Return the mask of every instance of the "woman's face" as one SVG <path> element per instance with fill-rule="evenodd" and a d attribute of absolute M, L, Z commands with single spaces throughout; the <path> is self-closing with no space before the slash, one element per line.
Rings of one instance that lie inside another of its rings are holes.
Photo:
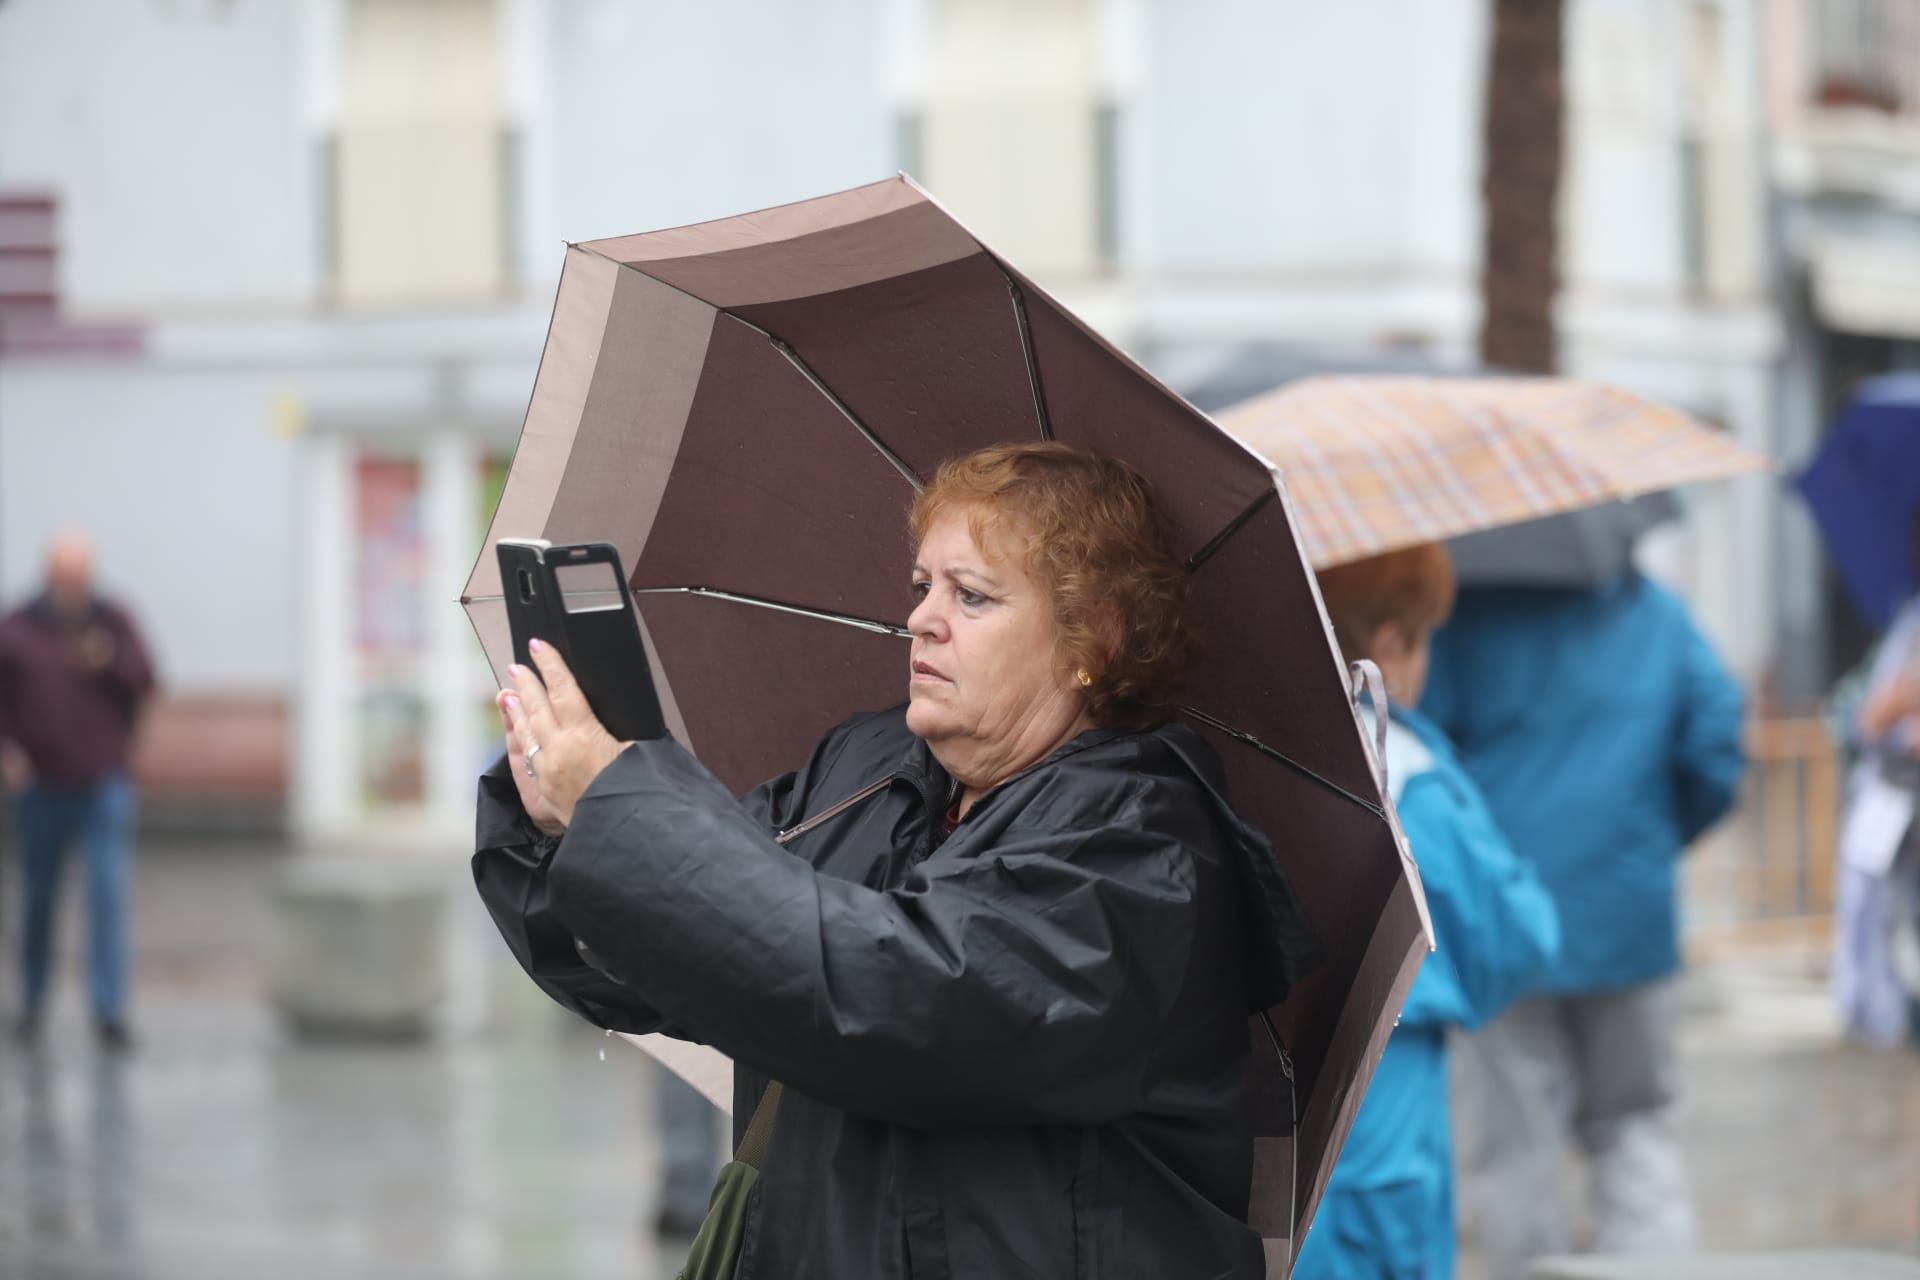
<path fill-rule="evenodd" d="M 1074 673 L 1060 653 L 1059 636 L 1050 598 L 1043 584 L 1028 574 L 1017 555 L 999 553 L 1006 538 L 989 535 L 990 549 L 976 545 L 969 526 L 970 510 L 947 508 L 929 523 L 913 568 L 913 592 L 918 603 L 908 621 L 912 642 L 907 722 L 910 730 L 928 742 L 943 765 L 966 785 L 983 789 L 1035 761 L 1087 726 L 1084 699 Z"/>

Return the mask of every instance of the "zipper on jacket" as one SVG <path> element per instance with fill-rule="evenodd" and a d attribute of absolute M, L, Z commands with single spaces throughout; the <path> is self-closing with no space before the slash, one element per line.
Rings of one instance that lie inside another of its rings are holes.
<path fill-rule="evenodd" d="M 889 786 L 897 775 L 889 774 L 859 791 L 830 806 L 826 809 L 794 826 L 779 832 L 774 837 L 775 841 L 783 846 Z"/>
<path fill-rule="evenodd" d="M 1257 1017 L 1277 1055 L 1278 1065 L 1287 1084 L 1291 1124 L 1289 1147 L 1291 1170 L 1289 1175 L 1288 1248 L 1290 1258 L 1297 1260 L 1299 1243 L 1297 1238 L 1299 1198 L 1299 1128 L 1300 1122 L 1295 1064 L 1287 1047 L 1265 1010 Z"/>
<path fill-rule="evenodd" d="M 909 858 L 911 863 L 919 863 L 931 856 L 951 835 L 945 824 L 946 815 L 954 806 L 962 792 L 963 788 L 959 780 L 950 777 L 945 802 L 940 802 L 931 788 L 934 781 L 930 778 L 923 780 L 920 789 L 921 802 L 926 812 L 926 827 Z"/>

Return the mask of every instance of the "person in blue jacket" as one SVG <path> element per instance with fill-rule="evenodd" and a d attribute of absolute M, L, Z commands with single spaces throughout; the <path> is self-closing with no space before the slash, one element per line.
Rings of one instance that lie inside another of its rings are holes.
<path fill-rule="evenodd" d="M 1554 955 L 1560 933 L 1552 903 L 1529 866 L 1514 854 L 1441 732 L 1410 709 L 1420 696 L 1429 634 L 1446 615 L 1454 589 L 1445 550 L 1429 544 L 1320 573 L 1320 587 L 1342 651 L 1350 658 L 1372 658 L 1382 670 L 1391 711 L 1387 734 L 1388 785 L 1427 897 L 1437 948 L 1424 962 L 1381 1058 L 1293 1273 L 1297 1280 L 1444 1280 L 1454 1272 L 1454 1226 L 1446 1029 L 1479 1026 L 1500 1009 Z"/>
<path fill-rule="evenodd" d="M 1470 1102 L 1467 1199 L 1494 1280 L 1520 1280 L 1531 1258 L 1572 1248 L 1567 1216 L 1557 1194 L 1563 1148 L 1573 1136 L 1589 1161 L 1595 1252 L 1676 1252 L 1691 1246 L 1692 1222 L 1685 1166 L 1674 1124 L 1677 1077 L 1672 976 L 1679 969 L 1677 867 L 1683 849 L 1730 808 L 1742 770 L 1742 694 L 1675 595 L 1630 569 L 1600 588 L 1476 588 L 1461 591 L 1451 621 L 1436 635 L 1422 709 L 1452 739 L 1514 849 L 1534 865 L 1559 909 L 1563 938 L 1558 958 L 1508 1010 L 1470 1039 L 1462 1055 Z"/>

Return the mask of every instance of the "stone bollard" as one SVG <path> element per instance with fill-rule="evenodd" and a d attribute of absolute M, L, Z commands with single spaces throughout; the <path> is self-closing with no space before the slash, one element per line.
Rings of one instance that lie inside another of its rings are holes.
<path fill-rule="evenodd" d="M 447 990 L 447 915 L 449 872 L 436 863 L 378 855 L 303 855 L 289 862 L 272 893 L 269 984 L 273 1005 L 294 1034 L 316 1037 L 400 1039 L 423 1037 Z"/>

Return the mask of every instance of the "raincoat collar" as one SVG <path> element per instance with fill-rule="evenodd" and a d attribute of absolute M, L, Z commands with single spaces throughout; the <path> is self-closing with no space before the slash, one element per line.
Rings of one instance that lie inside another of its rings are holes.
<path fill-rule="evenodd" d="M 1248 972 L 1251 1013 L 1278 1003 L 1292 986 L 1320 963 L 1324 954 L 1265 836 L 1242 819 L 1227 798 L 1222 763 L 1206 742 L 1184 724 L 1176 722 L 1153 729 L 1097 728 L 1082 733 L 1037 762 L 1013 774 L 982 795 L 959 825 L 959 832 L 1012 783 L 1082 753 L 1134 734 L 1155 737 L 1168 746 L 1207 793 L 1233 847 L 1256 954 Z M 929 744 L 914 735 L 891 776 L 916 786 L 926 806 L 929 833 L 937 828 L 954 791 L 954 781 L 933 756 Z"/>
<path fill-rule="evenodd" d="M 928 743 L 917 735 L 913 735 L 892 776 L 913 783 L 925 796 L 946 795 L 954 790 L 955 781 L 934 756 Z M 1096 728 L 1085 731 L 1037 761 L 1011 774 L 983 793 L 978 803 L 999 792 L 1009 784 L 1078 753 L 1139 731 L 1119 728 Z"/>

